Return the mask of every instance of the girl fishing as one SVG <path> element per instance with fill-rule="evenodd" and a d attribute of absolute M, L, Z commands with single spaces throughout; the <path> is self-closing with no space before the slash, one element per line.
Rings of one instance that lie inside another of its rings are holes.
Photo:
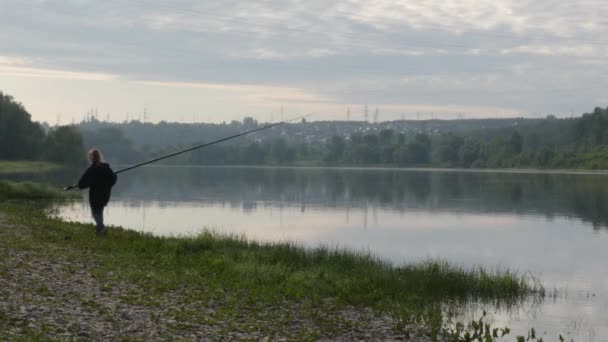
<path fill-rule="evenodd" d="M 64 190 L 70 190 L 76 188 L 83 189 L 90 188 L 89 193 L 89 200 L 93 217 L 96 223 L 98 235 L 103 235 L 105 231 L 103 220 L 103 211 L 109 200 L 112 186 L 116 183 L 116 174 L 128 171 L 143 166 L 165 159 L 198 149 L 250 134 L 256 132 L 285 124 L 292 121 L 300 120 L 311 115 L 311 114 L 268 125 L 240 133 L 224 138 L 166 155 L 113 172 L 109 165 L 105 163 L 99 150 L 93 149 L 88 153 L 91 165 L 82 176 L 77 185 L 67 186 Z"/>
<path fill-rule="evenodd" d="M 98 236 L 103 236 L 105 232 L 103 214 L 104 208 L 109 201 L 112 187 L 116 182 L 117 176 L 110 167 L 109 164 L 104 162 L 101 152 L 97 149 L 91 149 L 88 154 L 91 164 L 81 177 L 76 186 L 80 189 L 84 189 L 89 188 L 89 201 L 92 214 L 96 224 L 96 232 Z"/>

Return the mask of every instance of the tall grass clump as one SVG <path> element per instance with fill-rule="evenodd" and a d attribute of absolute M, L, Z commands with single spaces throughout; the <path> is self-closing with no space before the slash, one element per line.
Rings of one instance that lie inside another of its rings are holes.
<path fill-rule="evenodd" d="M 0 160 L 0 174 L 32 173 L 47 172 L 54 171 L 62 168 L 61 165 L 49 162 L 41 161 L 4 161 Z"/>
<path fill-rule="evenodd" d="M 428 260 L 396 266 L 369 253 L 326 247 L 306 248 L 290 242 L 264 243 L 248 240 L 242 236 L 228 235 L 207 231 L 197 236 L 160 238 L 127 230 L 114 229 L 107 239 L 100 243 L 93 240 L 92 248 L 99 249 L 110 255 L 128 254 L 136 265 L 141 260 L 163 260 L 155 264 L 154 274 L 159 274 L 159 281 L 170 287 L 181 286 L 190 282 L 195 285 L 202 279 L 208 282 L 212 279 L 224 288 L 243 289 L 256 293 L 265 299 L 280 300 L 292 298 L 320 301 L 330 297 L 343 304 L 374 307 L 381 310 L 398 311 L 406 307 L 429 307 L 446 301 L 479 299 L 497 302 L 514 303 L 529 295 L 542 295 L 542 285 L 508 270 L 489 271 L 481 267 L 465 268 L 444 261 Z M 92 244 L 89 240 L 77 244 Z"/>
<path fill-rule="evenodd" d="M 47 184 L 31 182 L 16 182 L 0 179 L 0 199 L 5 200 L 9 200 L 14 199 L 18 200 L 22 199 L 29 200 L 57 200 L 71 198 L 77 196 L 73 193 L 66 193 Z"/>
<path fill-rule="evenodd" d="M 335 297 L 348 303 L 369 305 L 390 304 L 399 301 L 421 300 L 427 302 L 439 302 L 449 298 L 468 299 L 472 298 L 512 300 L 541 291 L 542 286 L 508 270 L 488 271 L 481 267 L 467 268 L 456 266 L 444 261 L 431 260 L 396 266 L 371 254 L 336 248 L 321 247 L 317 248 L 305 248 L 289 242 L 277 243 L 264 243 L 249 241 L 242 237 L 218 234 L 211 232 L 205 232 L 197 237 L 175 239 L 175 254 L 194 263 L 211 258 L 221 258 L 222 265 L 227 265 L 249 282 L 256 283 L 264 283 L 273 282 L 284 289 L 286 293 L 298 296 L 311 295 Z"/>

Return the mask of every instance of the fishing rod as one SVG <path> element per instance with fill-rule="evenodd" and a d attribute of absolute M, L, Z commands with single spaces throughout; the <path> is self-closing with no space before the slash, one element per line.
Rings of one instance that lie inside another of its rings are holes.
<path fill-rule="evenodd" d="M 117 174 L 125 172 L 146 165 L 157 162 L 161 160 L 169 158 L 185 153 L 219 143 L 236 138 L 260 131 L 285 124 L 293 121 L 300 120 L 304 118 L 308 117 L 313 114 L 305 115 L 282 121 L 277 123 L 271 124 L 264 126 L 251 130 L 243 132 L 207 143 L 196 146 L 183 150 L 179 151 L 144 162 L 119 170 L 114 173 Z M 77 187 L 77 185 L 71 185 L 64 188 L 64 191 L 70 190 Z"/>

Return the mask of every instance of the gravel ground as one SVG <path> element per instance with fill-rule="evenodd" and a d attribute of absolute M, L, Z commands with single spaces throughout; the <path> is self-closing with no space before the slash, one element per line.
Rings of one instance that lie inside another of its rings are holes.
<path fill-rule="evenodd" d="M 133 298 L 146 299 L 145 291 L 134 284 L 103 280 L 96 278 L 93 271 L 96 263 L 62 257 L 55 250 L 51 258 L 45 250 L 34 250 L 0 247 L 0 334 L 0 339 L 12 340 L 39 334 L 46 338 L 61 340 L 83 340 L 114 341 L 123 339 L 134 340 L 195 340 L 214 341 L 237 340 L 272 341 L 300 340 L 353 341 L 430 341 L 425 337 L 411 332 L 407 337 L 394 331 L 395 323 L 390 317 L 378 315 L 369 310 L 350 307 L 318 313 L 329 322 L 338 322 L 331 333 L 319 332 L 318 322 L 300 313 L 304 304 L 294 301 L 284 303 L 279 306 L 263 306 L 268 313 L 266 321 L 258 318 L 253 324 L 248 320 L 242 319 L 249 324 L 245 327 L 232 321 L 215 321 L 207 324 L 183 318 L 182 312 L 197 312 L 199 316 L 212 315 L 222 302 L 186 302 L 179 289 L 154 299 L 155 305 L 135 304 Z M 30 229 L 7 224 L 0 212 L 0 239 L 28 239 Z M 290 317 L 287 327 L 269 336 L 259 328 L 272 325 L 272 319 L 277 316 Z M 410 327 L 410 331 L 420 331 L 414 327 Z"/>

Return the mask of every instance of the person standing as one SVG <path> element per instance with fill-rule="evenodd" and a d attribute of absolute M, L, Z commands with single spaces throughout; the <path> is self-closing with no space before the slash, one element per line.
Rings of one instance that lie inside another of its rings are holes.
<path fill-rule="evenodd" d="M 96 232 L 98 236 L 104 236 L 105 230 L 103 212 L 105 207 L 108 203 L 111 195 L 111 190 L 117 180 L 117 176 L 110 167 L 110 165 L 104 161 L 101 152 L 97 149 L 91 149 L 88 153 L 88 157 L 91 163 L 89 167 L 80 178 L 77 185 L 78 189 L 84 189 L 89 188 L 89 202 L 93 218 L 96 224 Z"/>

